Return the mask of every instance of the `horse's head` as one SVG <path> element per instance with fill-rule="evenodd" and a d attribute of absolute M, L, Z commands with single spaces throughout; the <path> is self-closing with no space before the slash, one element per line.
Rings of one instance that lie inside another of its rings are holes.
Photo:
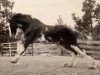
<path fill-rule="evenodd" d="M 20 14 L 15 14 L 10 20 L 10 22 L 9 20 L 11 30 L 12 36 L 15 36 L 17 33 L 18 28 L 22 29 L 25 34 L 26 35 L 32 33 L 32 31 L 37 30 L 39 28 L 43 27 L 44 24 L 42 22 L 35 18 L 33 18 L 29 15 L 18 13 Z"/>
<path fill-rule="evenodd" d="M 20 39 L 17 37 L 20 37 L 22 33 L 22 31 L 20 26 L 22 26 L 22 25 L 14 23 L 10 23 L 11 35 L 13 37 L 17 39 Z"/>
<path fill-rule="evenodd" d="M 22 26 L 19 22 L 18 24 L 19 17 L 18 19 L 19 14 L 15 15 L 9 20 L 11 32 L 11 36 L 14 37 L 16 37 L 17 33 L 18 35 L 19 30 L 19 28 L 20 30 Z"/>
<path fill-rule="evenodd" d="M 9 23 L 10 23 L 11 32 L 13 36 L 16 34 L 16 30 L 17 30 L 17 28 L 21 28 L 25 32 L 31 23 L 32 25 L 36 23 L 33 23 L 34 19 L 29 15 L 19 13 L 14 15 L 13 17 L 10 19 Z M 33 24 L 32 23 L 33 23 Z"/>
<path fill-rule="evenodd" d="M 16 34 L 16 32 L 18 27 L 17 23 L 10 21 L 10 23 L 11 35 L 12 36 L 14 37 Z"/>

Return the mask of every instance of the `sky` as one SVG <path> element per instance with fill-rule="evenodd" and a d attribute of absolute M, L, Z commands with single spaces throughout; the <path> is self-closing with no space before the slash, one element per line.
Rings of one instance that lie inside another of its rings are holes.
<path fill-rule="evenodd" d="M 66 24 L 71 27 L 73 27 L 75 23 L 72 19 L 72 13 L 76 13 L 78 15 L 76 16 L 81 16 L 82 14 L 81 10 L 82 8 L 82 2 L 85 0 L 10 0 L 15 2 L 14 7 L 12 11 L 14 12 L 26 14 L 32 15 L 33 18 L 36 18 L 43 22 L 44 24 L 51 25 L 55 25 L 57 22 L 57 18 L 59 18 L 59 14 L 64 21 L 64 24 Z M 100 4 L 100 0 L 96 0 L 97 2 L 97 3 L 99 2 Z"/>

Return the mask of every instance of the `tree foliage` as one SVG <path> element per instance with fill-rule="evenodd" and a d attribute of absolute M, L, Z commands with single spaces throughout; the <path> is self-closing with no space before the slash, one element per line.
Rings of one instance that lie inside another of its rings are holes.
<path fill-rule="evenodd" d="M 59 17 L 57 20 L 57 24 L 54 25 L 64 25 L 63 19 L 60 17 L 60 14 Z"/>
<path fill-rule="evenodd" d="M 75 27 L 77 30 L 83 33 L 88 35 L 92 32 L 93 28 L 93 24 L 94 14 L 94 10 L 96 3 L 96 1 L 94 0 L 86 0 L 83 2 L 82 11 L 84 13 L 82 17 L 83 18 L 78 17 L 77 18 L 75 14 L 76 13 L 72 14 L 72 17 L 76 24 Z"/>
<path fill-rule="evenodd" d="M 11 11 L 13 7 L 14 4 L 15 3 L 7 0 L 0 0 L 0 43 L 5 42 L 7 42 L 10 37 L 9 36 L 9 25 L 8 27 L 9 23 L 8 25 L 8 19 L 11 17 L 12 13 Z"/>
<path fill-rule="evenodd" d="M 92 35 L 94 40 L 100 40 L 100 4 L 97 4 L 96 8 L 95 9 L 95 13 L 94 11 L 95 17 L 94 15 L 95 19 L 96 17 L 95 22 L 97 22 L 95 27 L 94 27 Z"/>
<path fill-rule="evenodd" d="M 100 40 L 100 25 L 96 25 L 93 30 L 92 36 L 93 34 L 93 40 Z"/>
<path fill-rule="evenodd" d="M 95 10 L 94 15 L 96 16 L 93 16 L 97 19 L 94 21 L 98 22 L 96 23 L 100 25 L 100 4 L 97 4 Z"/>

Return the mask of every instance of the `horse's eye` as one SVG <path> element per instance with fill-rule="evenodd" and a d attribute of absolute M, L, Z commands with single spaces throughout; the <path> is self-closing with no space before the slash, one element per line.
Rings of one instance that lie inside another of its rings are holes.
<path fill-rule="evenodd" d="M 52 37 L 46 37 L 50 40 L 52 40 Z"/>

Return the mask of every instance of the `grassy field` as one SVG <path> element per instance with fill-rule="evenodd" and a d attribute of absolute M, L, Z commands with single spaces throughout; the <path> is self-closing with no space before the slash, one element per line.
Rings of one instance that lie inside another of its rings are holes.
<path fill-rule="evenodd" d="M 10 63 L 10 59 L 12 58 L 8 57 L 0 57 L 0 75 L 100 75 L 100 61 L 97 61 L 97 69 L 95 70 L 91 70 L 87 68 L 89 67 L 85 60 L 81 58 L 77 58 L 77 62 L 75 67 L 71 68 L 72 67 L 65 67 L 63 66 L 66 62 L 67 64 L 70 59 L 70 57 L 60 56 L 22 56 L 20 61 L 18 62 L 20 63 L 14 64 Z"/>

